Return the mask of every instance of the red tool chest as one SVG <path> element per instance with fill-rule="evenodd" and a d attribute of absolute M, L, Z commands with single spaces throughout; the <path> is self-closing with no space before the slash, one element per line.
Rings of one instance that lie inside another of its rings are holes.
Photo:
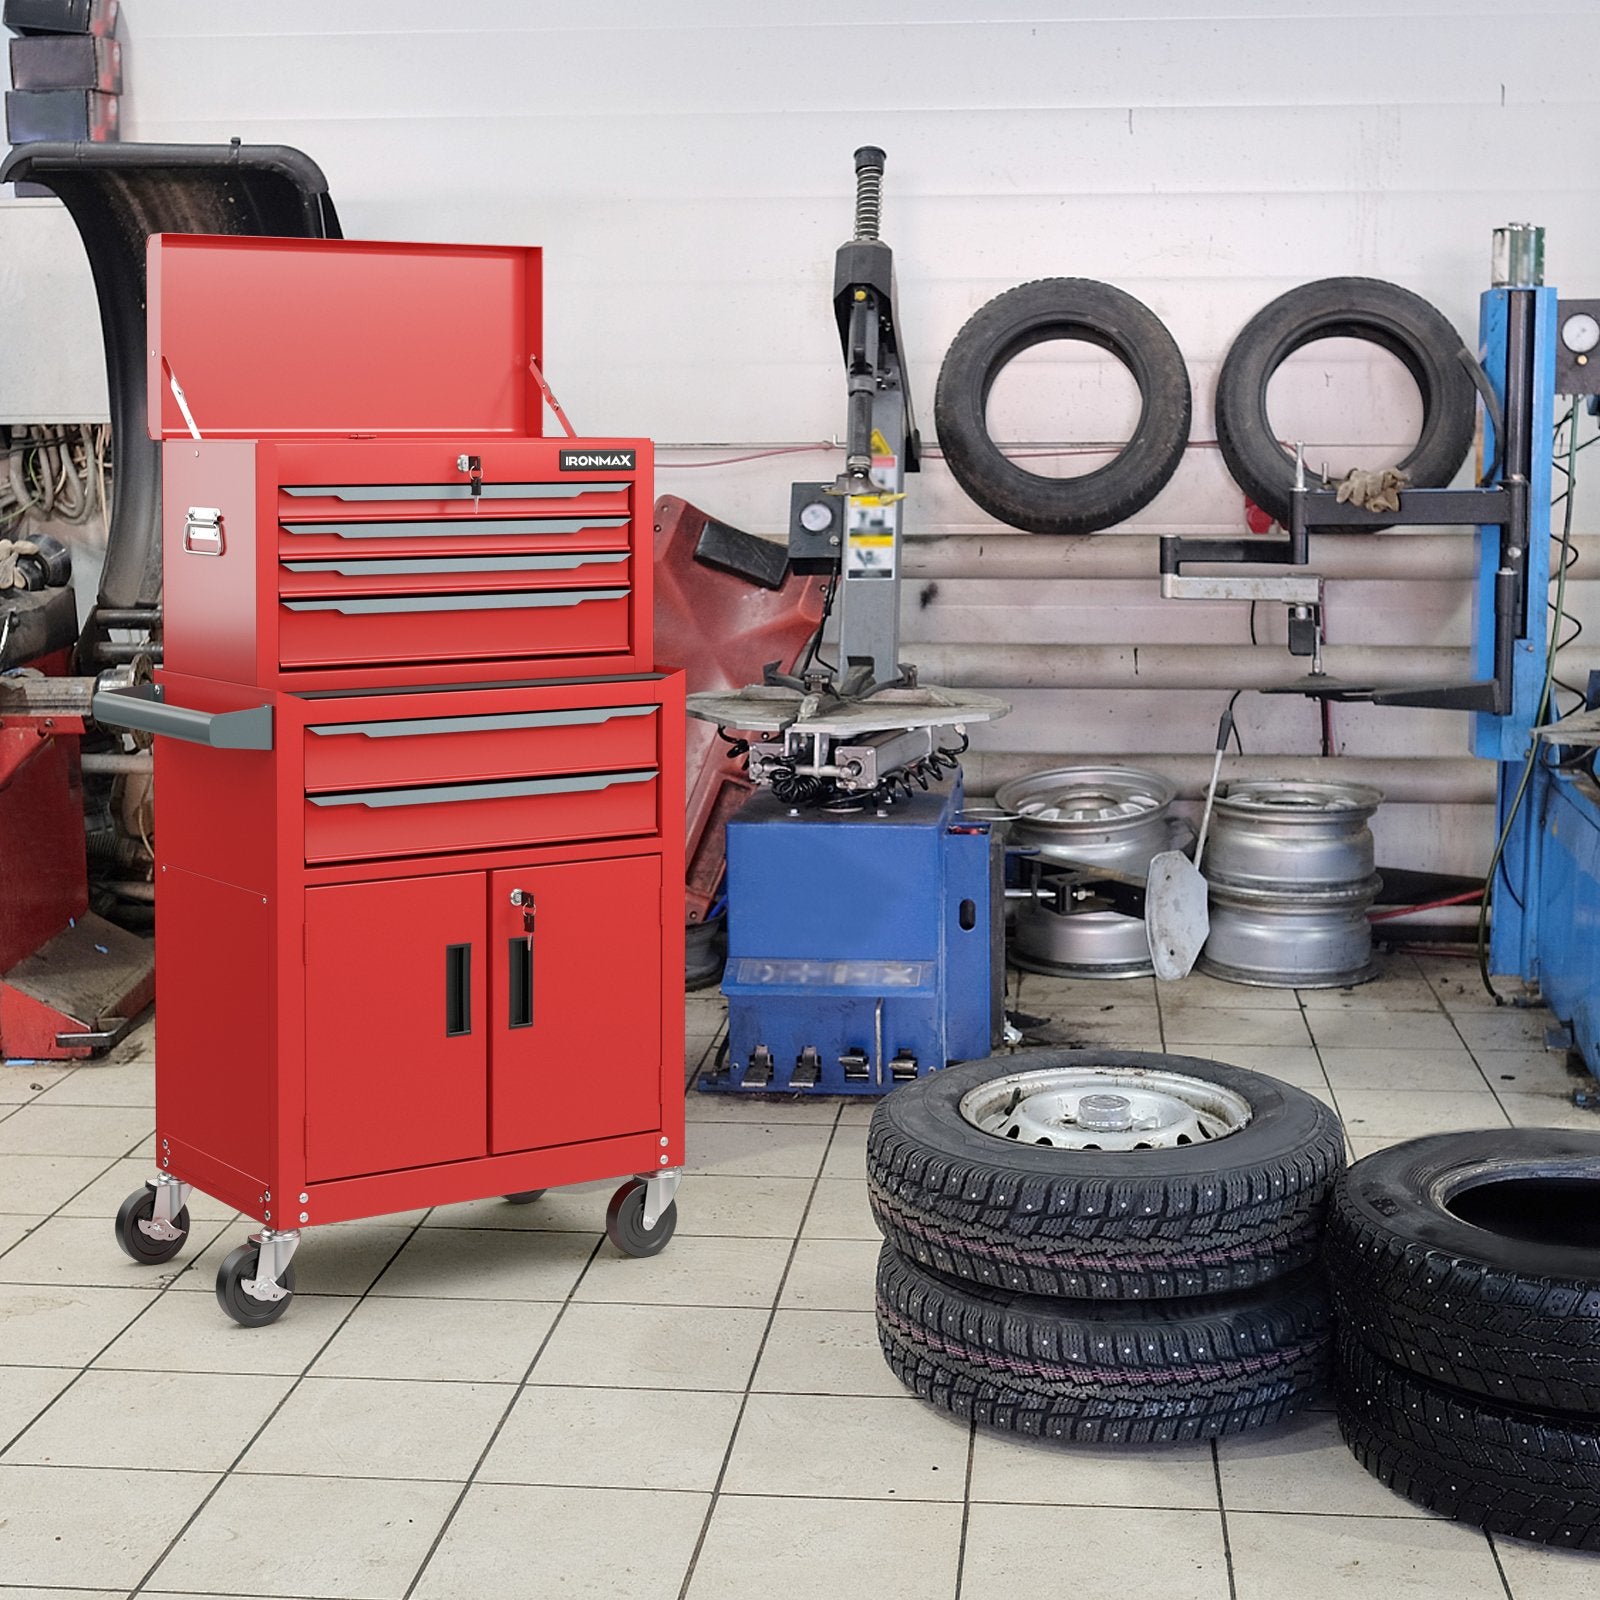
<path fill-rule="evenodd" d="M 98 695 L 97 716 L 157 735 L 158 1174 L 118 1215 L 118 1239 L 136 1260 L 169 1260 L 187 1236 L 187 1186 L 197 1185 L 264 1224 L 218 1273 L 218 1299 L 242 1323 L 270 1322 L 288 1303 L 300 1228 L 400 1209 L 622 1176 L 606 1225 L 620 1249 L 649 1255 L 670 1238 L 683 1146 L 683 676 L 651 671 L 651 456 L 646 440 L 541 437 L 539 252 L 520 249 L 164 235 L 149 243 L 149 418 L 162 438 L 165 661 L 157 683 Z"/>

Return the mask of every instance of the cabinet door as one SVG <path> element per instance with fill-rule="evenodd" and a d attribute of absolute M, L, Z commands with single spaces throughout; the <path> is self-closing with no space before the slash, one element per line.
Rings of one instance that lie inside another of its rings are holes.
<path fill-rule="evenodd" d="M 489 882 L 489 925 L 493 967 L 490 1002 L 494 1025 L 491 1059 L 491 1147 L 496 1153 L 606 1138 L 658 1128 L 661 1114 L 661 886 L 659 858 L 649 856 L 548 865 L 492 873 Z"/>
<path fill-rule="evenodd" d="M 306 894 L 306 1141 L 308 1178 L 317 1181 L 459 1160 L 485 1154 L 487 1129 L 487 1046 L 484 875 L 471 873 L 310 888 Z"/>

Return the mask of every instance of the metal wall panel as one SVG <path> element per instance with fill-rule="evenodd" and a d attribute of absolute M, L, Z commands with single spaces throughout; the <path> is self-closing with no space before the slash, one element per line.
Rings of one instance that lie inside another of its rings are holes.
<path fill-rule="evenodd" d="M 1517 218 L 1547 225 L 1549 279 L 1576 292 L 1600 290 L 1600 210 L 1586 163 L 1600 137 L 1591 66 L 1600 47 L 1600 11 L 1588 0 L 1552 0 L 1532 11 L 1447 0 L 1079 0 L 988 8 L 968 0 L 786 0 L 756 9 L 743 0 L 595 0 L 578 11 L 550 0 L 460 0 L 445 13 L 423 0 L 282 0 L 270 7 L 202 0 L 126 0 L 128 138 L 298 143 L 323 166 L 351 235 L 543 244 L 548 277 L 546 371 L 577 425 L 717 449 L 661 449 L 658 484 L 761 532 L 782 530 L 790 479 L 829 473 L 843 404 L 829 296 L 833 250 L 848 229 L 851 150 L 872 140 L 890 151 L 885 232 L 896 250 L 914 401 L 929 431 L 938 361 L 966 317 L 997 291 L 1040 275 L 1100 276 L 1128 289 L 1165 319 L 1192 366 L 1197 447 L 1133 527 L 1143 532 L 1236 530 L 1241 502 L 1213 447 L 1211 387 L 1232 335 L 1267 299 L 1308 278 L 1351 273 L 1395 279 L 1427 296 L 1470 335 L 1494 225 Z M 982 639 L 1000 624 L 1013 642 L 1249 640 L 1246 609 L 1161 605 L 1150 583 L 945 583 L 908 609 L 907 638 Z M 1218 695 L 1058 692 L 1025 697 L 1015 717 L 982 732 L 989 749 L 1204 749 Z M 1388 358 L 1323 349 L 1297 357 L 1273 399 L 1321 448 L 1397 446 L 1415 420 L 1415 398 Z M 1342 642 L 1465 644 L 1467 588 L 1339 583 L 1330 594 L 1330 636 Z M 1029 438 L 1027 394 L 1049 389 L 1061 429 L 1091 440 L 1116 388 L 1100 362 L 1041 358 L 1001 422 Z M 1336 709 L 1336 742 L 1349 753 L 1463 754 L 1463 719 Z M 1488 853 L 1488 822 L 1468 807 L 1443 830 L 1418 810 L 1399 842 L 1416 860 L 1465 870 Z M 996 530 L 932 458 L 913 492 L 911 533 Z M 1246 697 L 1240 711 L 1265 748 L 1314 749 L 1315 711 Z M 27 246 L 66 279 L 79 267 L 70 237 Z M 80 367 L 98 361 L 98 329 L 79 318 L 65 354 Z M 1600 610 L 1588 581 L 1571 588 L 1581 614 Z M 1262 611 L 1257 636 L 1281 638 L 1281 619 Z M 1580 501 L 1580 532 L 1600 508 L 1594 489 Z M 796 453 L 720 464 L 784 444 Z"/>

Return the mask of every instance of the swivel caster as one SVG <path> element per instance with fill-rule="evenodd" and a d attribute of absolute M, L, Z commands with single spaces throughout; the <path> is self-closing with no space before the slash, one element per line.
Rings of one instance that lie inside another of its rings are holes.
<path fill-rule="evenodd" d="M 648 1225 L 646 1218 L 648 1193 L 653 1180 L 636 1178 L 622 1185 L 611 1198 L 606 1215 L 606 1232 L 613 1245 L 625 1255 L 642 1258 L 655 1255 L 663 1249 L 674 1233 L 676 1224 L 676 1202 L 670 1198 L 678 1177 L 676 1173 L 670 1175 L 673 1181 L 663 1195 L 658 1191 L 657 1202 L 660 1207 Z"/>
<path fill-rule="evenodd" d="M 147 1265 L 163 1263 L 173 1258 L 187 1242 L 190 1228 L 190 1215 L 185 1203 L 189 1186 L 168 1180 L 160 1185 L 151 1181 L 125 1199 L 118 1211 L 114 1225 L 115 1237 L 122 1250 L 135 1262 Z M 171 1208 L 174 1199 L 179 1203 L 176 1212 Z"/>
<path fill-rule="evenodd" d="M 544 1188 L 507 1194 L 503 1198 L 509 1203 L 515 1205 L 526 1205 L 535 1202 L 547 1192 Z"/>
<path fill-rule="evenodd" d="M 299 1239 L 298 1233 L 275 1234 L 265 1230 L 229 1253 L 218 1269 L 215 1294 L 223 1310 L 238 1324 L 245 1327 L 262 1327 L 278 1320 L 288 1308 L 294 1289 L 294 1272 L 289 1260 Z"/>

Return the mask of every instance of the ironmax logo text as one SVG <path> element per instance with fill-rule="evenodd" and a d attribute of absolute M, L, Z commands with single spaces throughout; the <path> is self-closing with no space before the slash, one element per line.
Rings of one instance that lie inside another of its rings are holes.
<path fill-rule="evenodd" d="M 636 451 L 630 450 L 592 451 L 582 450 L 562 450 L 559 454 L 559 471 L 596 471 L 633 470 L 636 466 Z"/>

